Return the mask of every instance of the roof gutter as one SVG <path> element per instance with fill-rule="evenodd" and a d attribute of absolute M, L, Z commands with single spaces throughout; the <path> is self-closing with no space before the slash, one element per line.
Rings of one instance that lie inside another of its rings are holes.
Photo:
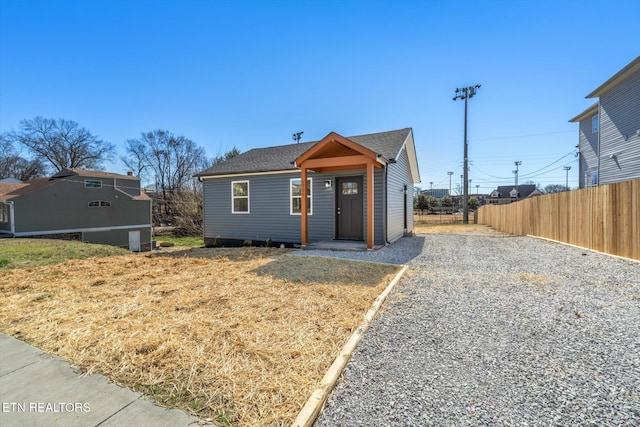
<path fill-rule="evenodd" d="M 2 200 L 2 203 L 7 205 L 9 206 L 10 214 L 9 212 L 10 220 L 10 226 L 12 237 L 15 237 L 15 224 L 14 213 L 15 211 L 14 207 L 14 203 L 15 202 L 11 201 Z"/>

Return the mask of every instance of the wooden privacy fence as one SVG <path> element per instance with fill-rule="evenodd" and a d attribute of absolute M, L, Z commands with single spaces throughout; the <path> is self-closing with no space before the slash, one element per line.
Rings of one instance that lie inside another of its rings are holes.
<path fill-rule="evenodd" d="M 640 179 L 595 187 L 540 196 L 522 200 L 512 204 L 482 206 L 477 212 L 478 223 L 488 225 L 505 232 L 518 235 L 531 235 L 547 238 L 598 251 L 634 259 L 640 260 Z"/>

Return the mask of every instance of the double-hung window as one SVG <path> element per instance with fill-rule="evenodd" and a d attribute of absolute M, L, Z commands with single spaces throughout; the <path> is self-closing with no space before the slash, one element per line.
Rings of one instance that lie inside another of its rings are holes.
<path fill-rule="evenodd" d="M 0 223 L 8 223 L 9 221 L 9 205 L 4 204 L 0 202 Z"/>
<path fill-rule="evenodd" d="M 301 178 L 294 178 L 290 180 L 290 215 L 300 215 L 301 213 L 302 193 Z M 312 190 L 312 178 L 308 178 L 307 185 L 307 215 L 313 215 Z"/>
<path fill-rule="evenodd" d="M 250 213 L 249 192 L 249 181 L 234 181 L 231 183 L 232 187 L 232 213 Z"/>

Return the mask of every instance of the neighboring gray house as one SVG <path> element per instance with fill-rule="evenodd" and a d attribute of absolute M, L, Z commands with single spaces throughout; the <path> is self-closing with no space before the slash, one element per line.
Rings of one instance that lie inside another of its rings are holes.
<path fill-rule="evenodd" d="M 569 121 L 579 123 L 579 150 L 580 158 L 579 187 L 582 188 L 601 184 L 606 184 L 640 178 L 640 56 L 602 84 L 585 98 L 598 98 L 598 101 Z"/>
<path fill-rule="evenodd" d="M 140 191 L 140 179 L 131 175 L 122 175 L 111 173 L 73 169 L 64 169 L 49 178 L 40 178 L 24 183 L 0 183 L 0 236 L 9 237 L 49 236 L 54 237 L 62 236 L 92 243 L 99 243 L 125 247 L 135 251 L 150 249 L 152 228 L 151 221 L 151 199 Z"/>
<path fill-rule="evenodd" d="M 489 197 L 485 199 L 488 204 L 508 204 L 516 201 L 541 195 L 543 194 L 537 189 L 536 185 L 530 184 L 522 184 L 517 187 L 517 191 L 515 186 L 500 186 L 489 194 Z"/>
<path fill-rule="evenodd" d="M 332 132 L 319 141 L 250 150 L 210 168 L 196 175 L 202 180 L 204 193 L 204 239 L 207 246 L 226 243 L 248 241 L 307 245 L 323 241 L 342 240 L 364 241 L 369 249 L 394 241 L 413 230 L 413 185 L 420 181 L 412 129 L 407 129 L 357 136 L 347 138 Z"/>

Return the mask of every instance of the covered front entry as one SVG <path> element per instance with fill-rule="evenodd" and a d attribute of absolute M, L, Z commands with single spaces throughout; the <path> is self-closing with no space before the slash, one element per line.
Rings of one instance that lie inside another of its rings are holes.
<path fill-rule="evenodd" d="M 361 176 L 359 177 L 346 177 L 336 178 L 336 239 L 355 240 L 363 240 L 363 218 L 364 214 L 363 205 L 363 180 Z"/>
<path fill-rule="evenodd" d="M 354 178 L 336 178 L 336 237 L 340 239 L 362 240 L 366 229 L 366 242 L 368 250 L 374 248 L 374 171 L 388 164 L 388 160 L 367 148 L 334 132 L 332 132 L 296 159 L 294 164 L 301 169 L 301 194 L 307 194 L 308 176 L 308 171 L 313 171 L 319 173 L 353 171 L 365 171 L 366 182 L 361 176 Z M 301 244 L 304 248 L 308 243 L 308 219 L 307 204 L 301 203 Z M 366 217 L 363 215 L 366 202 Z"/>

